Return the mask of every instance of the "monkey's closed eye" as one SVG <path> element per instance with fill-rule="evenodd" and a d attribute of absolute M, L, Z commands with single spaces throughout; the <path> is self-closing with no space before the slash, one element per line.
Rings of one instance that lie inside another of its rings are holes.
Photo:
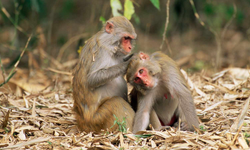
<path fill-rule="evenodd" d="M 142 74 L 144 70 L 142 68 L 141 70 L 140 68 L 139 73 Z"/>
<path fill-rule="evenodd" d="M 124 40 L 127 40 L 132 39 L 128 36 L 123 37 L 126 39 Z"/>

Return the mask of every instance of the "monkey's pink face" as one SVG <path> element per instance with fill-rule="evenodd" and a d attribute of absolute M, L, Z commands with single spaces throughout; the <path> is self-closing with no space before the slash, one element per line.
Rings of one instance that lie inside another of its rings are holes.
<path fill-rule="evenodd" d="M 131 42 L 133 38 L 134 40 L 134 37 L 129 35 L 126 35 L 122 37 L 121 42 L 122 49 L 125 50 L 123 52 L 125 55 L 130 53 L 132 49 L 132 45 Z"/>
<path fill-rule="evenodd" d="M 152 88 L 154 87 L 154 83 L 153 79 L 151 75 L 149 75 L 149 72 L 147 68 L 143 67 L 142 67 L 140 68 L 139 68 L 135 74 L 134 79 L 134 81 L 132 81 L 136 84 L 139 84 L 145 86 L 147 88 Z"/>

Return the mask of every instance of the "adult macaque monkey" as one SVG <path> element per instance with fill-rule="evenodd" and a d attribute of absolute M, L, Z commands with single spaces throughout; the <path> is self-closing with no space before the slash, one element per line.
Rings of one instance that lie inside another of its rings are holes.
<path fill-rule="evenodd" d="M 166 55 L 161 52 L 155 52 L 150 56 L 144 53 L 140 52 L 137 56 L 133 56 L 133 58 L 130 62 L 127 72 L 127 81 L 134 86 L 134 88 L 131 93 L 131 105 L 136 111 L 133 128 L 133 133 L 146 129 L 149 123 L 153 119 L 158 120 L 154 118 L 149 118 L 158 116 L 161 126 L 171 126 L 175 125 L 179 118 L 181 119 L 181 130 L 189 130 L 193 131 L 195 127 L 199 128 L 199 122 L 197 117 L 193 100 L 192 96 L 187 84 L 176 63 L 170 58 Z"/>
<path fill-rule="evenodd" d="M 114 123 L 115 119 L 114 114 L 121 122 L 124 117 L 126 117 L 127 128 L 133 129 L 132 127 L 134 116 L 134 112 L 127 100 L 127 84 L 123 77 L 126 72 L 128 64 L 132 55 L 129 55 L 132 49 L 132 42 L 136 37 L 137 35 L 132 24 L 124 17 L 120 16 L 109 19 L 101 30 L 89 39 L 82 50 L 79 61 L 74 70 L 73 87 L 73 94 L 74 104 L 73 108 L 76 113 L 76 117 L 78 128 L 82 131 L 88 132 L 93 131 L 98 132 L 102 129 L 110 128 Z M 117 125 L 110 129 L 111 130 L 117 130 Z"/>

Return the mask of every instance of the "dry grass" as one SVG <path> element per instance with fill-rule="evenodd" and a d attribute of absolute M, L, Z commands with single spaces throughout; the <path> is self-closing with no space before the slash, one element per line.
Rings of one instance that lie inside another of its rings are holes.
<path fill-rule="evenodd" d="M 212 76 L 205 76 L 202 74 L 195 74 L 188 78 L 189 84 L 193 93 L 195 103 L 200 121 L 201 130 L 197 130 L 195 133 L 191 132 L 179 131 L 175 128 L 167 129 L 163 131 L 150 131 L 140 132 L 145 135 L 137 138 L 130 132 L 124 134 L 118 131 L 113 133 L 106 131 L 100 134 L 88 133 L 81 133 L 76 129 L 74 116 L 71 110 L 73 102 L 72 97 L 72 90 L 70 86 L 71 77 L 67 75 L 54 75 L 52 78 L 57 80 L 52 81 L 42 72 L 36 71 L 33 78 L 25 76 L 28 73 L 23 70 L 18 70 L 17 74 L 12 78 L 8 84 L 0 88 L 0 124 L 2 128 L 0 128 L 0 149 L 75 149 L 85 149 L 95 147 L 105 149 L 237 149 L 248 149 L 250 138 L 250 113 L 249 108 L 250 84 L 250 70 L 237 68 L 229 68 Z M 39 91 L 46 87 L 45 91 Z"/>

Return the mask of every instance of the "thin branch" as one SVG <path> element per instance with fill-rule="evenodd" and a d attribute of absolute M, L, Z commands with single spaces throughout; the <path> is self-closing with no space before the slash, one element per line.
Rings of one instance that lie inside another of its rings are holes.
<path fill-rule="evenodd" d="M 1 60 L 1 56 L 0 59 L 0 65 L 1 67 L 3 80 L 5 81 L 5 74 L 4 76 L 5 73 L 5 69 L 4 71 L 3 65 Z"/>
<path fill-rule="evenodd" d="M 206 28 L 211 32 L 214 34 L 217 46 L 216 62 L 216 69 L 215 67 L 216 71 L 219 67 L 220 68 L 221 65 L 220 60 L 221 50 L 222 52 L 221 44 L 221 40 L 217 32 L 209 26 L 208 26 L 200 19 L 199 14 L 198 14 L 195 6 L 193 0 L 189 0 L 190 3 L 194 12 L 194 14 L 197 19 L 202 26 Z"/>
<path fill-rule="evenodd" d="M 169 20 L 169 8 L 170 0 L 167 0 L 166 7 L 166 13 L 167 17 L 166 15 L 166 21 L 164 30 L 163 35 L 163 39 L 162 43 L 160 47 L 160 50 L 162 50 L 163 45 L 166 38 L 167 26 L 168 28 Z"/>
<path fill-rule="evenodd" d="M 16 73 L 16 69 L 23 55 L 27 48 L 29 43 L 32 36 L 32 34 L 28 39 L 24 48 L 18 59 L 18 60 L 15 64 L 13 68 L 9 74 L 8 79 L 7 77 L 7 81 L 6 79 L 2 84 L 1 82 L 0 87 L 7 83 L 14 75 Z"/>
<path fill-rule="evenodd" d="M 208 26 L 200 19 L 199 14 L 198 14 L 195 6 L 193 0 L 189 0 L 190 3 L 194 12 L 194 14 L 197 19 L 202 26 L 208 29 L 216 36 L 218 36 L 217 32 L 215 30 Z"/>
<path fill-rule="evenodd" d="M 14 20 L 13 20 L 8 12 L 3 6 L 0 0 L 0 9 L 11 22 L 15 27 L 16 28 L 21 32 L 28 36 L 28 35 L 21 27 L 16 24 Z"/>
<path fill-rule="evenodd" d="M 67 76 L 72 76 L 72 73 L 58 70 L 52 68 L 48 68 L 47 70 L 60 74 L 69 75 Z"/>
<path fill-rule="evenodd" d="M 58 62 L 60 62 L 65 51 L 72 43 L 80 39 L 81 38 L 83 38 L 89 35 L 87 33 L 83 33 L 78 35 L 77 35 L 68 40 L 60 49 L 57 57 Z"/>
<path fill-rule="evenodd" d="M 234 12 L 232 16 L 225 26 L 222 32 L 221 37 L 223 39 L 226 32 L 229 26 L 235 18 L 237 13 L 237 8 L 235 4 L 236 3 L 233 4 L 234 8 Z"/>

